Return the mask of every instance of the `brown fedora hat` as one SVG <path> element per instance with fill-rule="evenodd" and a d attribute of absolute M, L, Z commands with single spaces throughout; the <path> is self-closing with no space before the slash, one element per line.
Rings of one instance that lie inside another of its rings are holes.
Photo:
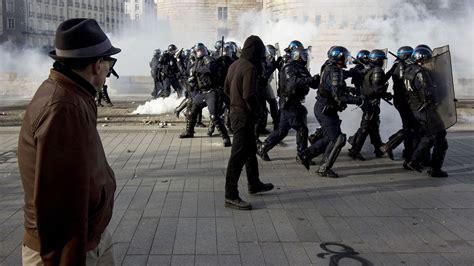
<path fill-rule="evenodd" d="M 58 61 L 70 59 L 80 59 L 102 57 L 113 55 L 119 53 L 121 49 L 112 46 L 111 42 L 102 30 L 96 20 L 83 18 L 75 18 L 64 21 L 57 28 L 55 39 L 55 49 L 49 52 L 50 57 Z"/>

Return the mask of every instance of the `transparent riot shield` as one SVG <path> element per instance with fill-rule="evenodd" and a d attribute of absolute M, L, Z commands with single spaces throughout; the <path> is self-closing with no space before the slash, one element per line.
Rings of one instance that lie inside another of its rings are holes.
<path fill-rule="evenodd" d="M 311 67 L 312 53 L 312 46 L 308 46 L 307 48 L 308 52 L 308 61 L 306 66 L 309 72 L 311 71 Z"/>
<path fill-rule="evenodd" d="M 430 113 L 427 113 L 429 126 L 431 127 L 438 126 L 436 127 L 443 126 L 445 130 L 457 123 L 456 103 L 453 80 L 451 58 L 449 46 L 445 46 L 433 49 L 433 57 L 426 61 L 423 67 L 429 71 L 430 78 L 432 85 L 431 89 L 432 99 L 432 106 L 428 109 Z M 433 128 L 433 132 L 437 129 Z"/>

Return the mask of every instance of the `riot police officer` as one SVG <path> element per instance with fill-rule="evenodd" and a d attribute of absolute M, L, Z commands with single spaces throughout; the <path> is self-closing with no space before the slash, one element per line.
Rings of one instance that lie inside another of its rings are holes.
<path fill-rule="evenodd" d="M 222 49 L 222 56 L 220 56 L 216 59 L 217 71 L 215 78 L 215 81 L 218 94 L 218 114 L 221 118 L 225 111 L 228 113 L 230 103 L 227 95 L 223 91 L 225 79 L 227 75 L 228 70 L 230 66 L 235 60 L 232 56 L 233 52 L 233 48 L 228 44 L 224 44 L 224 46 Z M 215 125 L 212 120 L 209 123 L 207 135 L 210 136 L 214 133 Z M 230 128 L 226 125 L 228 129 Z"/>
<path fill-rule="evenodd" d="M 196 56 L 196 60 L 191 68 L 191 83 L 195 82 L 196 89 L 196 93 L 194 97 L 190 116 L 187 117 L 185 133 L 184 131 L 180 136 L 180 138 L 189 138 L 194 137 L 194 128 L 196 124 L 198 114 L 203 108 L 207 106 L 210 114 L 210 118 L 216 126 L 223 139 L 223 145 L 227 147 L 231 146 L 230 139 L 225 126 L 219 114 L 218 97 L 218 92 L 215 86 L 214 78 L 218 70 L 218 66 L 215 61 L 209 54 L 207 49 L 203 43 L 197 43 L 194 49 Z"/>
<path fill-rule="evenodd" d="M 159 93 L 158 97 L 163 97 L 165 98 L 169 96 L 171 92 L 171 85 L 177 93 L 179 98 L 182 94 L 182 88 L 179 82 L 178 78 L 179 70 L 176 59 L 174 56 L 177 51 L 177 47 L 173 44 L 170 44 L 167 51 L 164 52 L 160 58 L 159 62 L 160 66 L 160 71 L 161 79 L 163 83 L 163 90 Z"/>
<path fill-rule="evenodd" d="M 417 131 L 416 120 L 408 102 L 408 98 L 407 89 L 405 85 L 404 78 L 405 69 L 409 66 L 411 56 L 414 50 L 411 46 L 402 46 L 397 51 L 397 55 L 398 59 L 394 62 L 395 69 L 392 75 L 393 87 L 393 103 L 398 112 L 399 112 L 402 123 L 402 128 L 388 138 L 390 139 L 381 147 L 381 152 L 387 152 L 388 155 L 393 154 L 390 152 L 403 142 L 404 144 L 404 149 L 401 156 L 406 160 L 405 166 L 408 161 L 411 157 L 414 150 L 417 144 Z M 391 159 L 394 159 L 392 155 Z"/>
<path fill-rule="evenodd" d="M 370 63 L 369 58 L 370 52 L 367 50 L 360 50 L 357 54 L 355 60 L 352 62 L 356 65 L 348 71 L 346 74 L 352 78 L 351 82 L 354 86 L 356 89 L 355 94 L 360 95 L 363 83 L 364 75 L 368 72 Z"/>
<path fill-rule="evenodd" d="M 193 91 L 194 93 L 195 89 L 189 81 L 190 76 L 191 68 L 195 60 L 195 55 L 193 54 L 192 49 L 187 49 L 181 56 L 177 58 L 178 67 L 180 72 L 180 77 L 182 77 L 183 83 L 185 90 L 184 95 L 185 97 L 177 107 L 175 108 L 174 113 L 178 118 L 180 114 L 184 109 L 187 109 L 187 112 L 190 112 L 192 105 Z"/>
<path fill-rule="evenodd" d="M 319 176 L 336 178 L 339 176 L 331 169 L 346 141 L 346 135 L 342 133 L 340 126 L 341 122 L 337 113 L 346 109 L 347 104 L 356 104 L 361 105 L 362 99 L 350 94 L 345 82 L 344 70 L 347 66 L 347 62 L 350 58 L 350 53 L 345 47 L 339 46 L 333 46 L 328 53 L 328 60 L 325 65 L 321 74 L 321 80 L 318 91 L 314 108 L 315 115 L 321 127 L 323 133 L 323 137 L 319 139 L 304 152 L 302 160 L 304 166 L 309 169 L 310 160 L 323 153 L 325 154 L 317 172 Z"/>
<path fill-rule="evenodd" d="M 150 63 L 149 63 L 151 70 L 151 75 L 154 81 L 154 86 L 153 90 L 151 94 L 153 98 L 157 98 L 159 93 L 162 89 L 162 83 L 160 72 L 161 74 L 160 68 L 159 70 L 160 65 L 159 62 L 161 55 L 162 54 L 160 49 L 155 49 L 154 52 L 153 57 Z"/>
<path fill-rule="evenodd" d="M 214 46 L 215 50 L 213 52 L 212 50 L 211 56 L 215 59 L 219 58 L 221 55 L 222 49 L 225 44 L 221 41 L 223 40 L 220 40 L 216 41 L 216 42 Z"/>
<path fill-rule="evenodd" d="M 280 116 L 279 127 L 271 133 L 259 147 L 257 153 L 264 161 L 270 161 L 268 153 L 272 148 L 287 136 L 289 129 L 293 128 L 297 133 L 297 158 L 301 157 L 307 146 L 308 131 L 306 118 L 307 114 L 307 110 L 302 103 L 309 91 L 309 88 L 317 88 L 319 81 L 319 75 L 311 76 L 306 67 L 308 59 L 308 50 L 301 47 L 297 47 L 291 53 L 291 62 L 284 66 L 282 70 L 279 74 L 280 100 Z"/>
<path fill-rule="evenodd" d="M 363 76 L 362 86 L 360 92 L 364 97 L 365 101 L 361 108 L 363 112 L 361 123 L 359 128 L 353 138 L 352 144 L 352 148 L 349 149 L 349 157 L 359 160 L 366 160 L 360 153 L 366 138 L 370 135 L 371 142 L 374 147 L 374 152 L 377 157 L 382 157 L 383 153 L 380 149 L 382 142 L 379 131 L 380 119 L 380 102 L 381 98 L 390 98 L 391 94 L 387 93 L 388 84 L 386 83 L 390 75 L 385 75 L 383 68 L 384 62 L 387 58 L 385 52 L 376 48 L 375 50 L 371 51 L 368 58 L 369 60 L 368 70 Z"/>
<path fill-rule="evenodd" d="M 427 173 L 432 177 L 447 177 L 448 175 L 442 168 L 448 145 L 446 137 L 447 133 L 445 128 L 443 122 L 436 111 L 436 105 L 434 101 L 432 92 L 433 88 L 429 71 L 424 67 L 424 63 L 432 57 L 432 51 L 423 46 L 415 49 L 411 57 L 412 65 L 406 70 L 404 78 L 409 97 L 410 107 L 413 112 L 422 132 L 422 136 L 407 166 L 411 169 L 422 173 L 423 168 L 421 162 L 423 158 L 429 150 L 433 149 L 430 162 L 431 166 Z"/>
<path fill-rule="evenodd" d="M 258 91 L 262 94 L 260 97 L 262 107 L 262 111 L 261 116 L 257 121 L 256 136 L 258 137 L 259 134 L 268 134 L 270 133 L 266 128 L 268 114 L 268 110 L 266 106 L 268 102 L 270 109 L 270 114 L 272 118 L 273 130 L 277 130 L 279 120 L 278 105 L 271 83 L 273 76 L 274 71 L 278 68 L 279 62 L 276 58 L 276 48 L 270 44 L 266 46 L 266 50 L 264 66 L 264 70 L 260 79 L 258 83 L 261 87 Z"/>

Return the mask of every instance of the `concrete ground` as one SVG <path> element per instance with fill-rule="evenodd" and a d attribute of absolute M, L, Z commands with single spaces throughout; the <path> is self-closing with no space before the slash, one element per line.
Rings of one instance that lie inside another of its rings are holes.
<path fill-rule="evenodd" d="M 340 259 L 339 265 L 358 265 L 355 260 L 362 260 L 368 265 L 472 265 L 474 261 L 474 136 L 472 126 L 451 128 L 448 134 L 449 148 L 444 168 L 451 176 L 444 179 L 431 178 L 426 175 L 407 171 L 402 168 L 401 151 L 395 150 L 396 160 L 376 159 L 367 148 L 363 153 L 368 160 L 363 162 L 352 161 L 347 155 L 347 145 L 333 168 L 343 177 L 338 179 L 321 178 L 314 173 L 316 166 L 309 172 L 295 162 L 295 136 L 293 132 L 284 141 L 285 145 L 276 146 L 269 154 L 273 161 L 269 162 L 259 161 L 261 180 L 275 184 L 275 191 L 251 197 L 246 190 L 245 170 L 240 183 L 241 196 L 251 202 L 255 208 L 251 211 L 230 210 L 224 207 L 225 171 L 231 148 L 223 148 L 219 137 L 206 137 L 204 129 L 198 129 L 194 139 L 178 139 L 183 124 L 164 128 L 153 125 L 110 125 L 99 129 L 108 160 L 115 172 L 118 184 L 113 218 L 108 228 L 113 235 L 115 256 L 117 265 L 330 265 L 330 261 Z M 5 265 L 21 265 L 21 241 L 23 229 L 23 195 L 16 158 L 18 127 L 0 127 L 0 264 Z M 344 253 L 339 256 L 326 250 Z M 347 245 L 346 249 L 331 242 Z"/>

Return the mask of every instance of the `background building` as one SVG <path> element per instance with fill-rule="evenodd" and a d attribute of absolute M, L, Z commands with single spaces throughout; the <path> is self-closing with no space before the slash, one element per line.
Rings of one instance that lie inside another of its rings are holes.
<path fill-rule="evenodd" d="M 125 9 L 124 0 L 1 0 L 3 4 L 2 15 L 3 28 L 0 31 L 0 42 L 10 41 L 21 46 L 34 47 L 43 47 L 48 48 L 53 46 L 55 31 L 59 23 L 67 19 L 80 17 L 93 18 L 97 20 L 103 29 L 107 32 L 118 32 L 129 19 L 125 14 L 124 7 Z"/>
<path fill-rule="evenodd" d="M 312 23 L 317 27 L 318 31 L 316 37 L 309 43 L 303 45 L 312 45 L 317 57 L 324 54 L 328 48 L 336 44 L 345 46 L 354 51 L 371 47 L 376 40 L 374 32 L 358 27 L 366 18 L 383 19 L 387 16 L 383 1 L 371 0 L 349 0 L 337 1 L 317 0 L 313 1 L 303 0 L 295 0 L 291 1 L 281 0 L 264 0 L 263 9 L 270 13 L 273 20 L 278 21 L 284 19 L 289 19 L 303 23 Z"/>
<path fill-rule="evenodd" d="M 156 0 L 158 19 L 162 20 L 168 23 L 174 34 L 180 34 L 174 38 L 182 41 L 184 35 L 189 42 L 199 40 L 205 42 L 213 42 L 221 38 L 222 35 L 227 36 L 232 35 L 237 29 L 239 16 L 246 11 L 255 10 L 261 10 L 262 6 L 262 0 L 243 0 L 239 1 L 219 0 L 203 0 L 199 1 L 191 0 L 183 0 L 179 1 L 171 0 Z"/>
<path fill-rule="evenodd" d="M 129 16 L 130 20 L 134 21 L 138 21 L 143 19 L 144 17 L 151 16 L 156 16 L 156 6 L 154 0 L 127 0 L 125 3 L 125 13 Z"/>

